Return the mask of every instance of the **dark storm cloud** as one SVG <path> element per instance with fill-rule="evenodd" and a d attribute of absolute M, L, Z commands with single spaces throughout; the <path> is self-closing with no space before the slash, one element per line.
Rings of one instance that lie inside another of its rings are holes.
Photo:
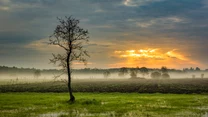
<path fill-rule="evenodd" d="M 27 43 L 32 41 L 36 39 L 39 39 L 38 35 L 28 32 L 0 32 L 0 44 L 27 44 Z"/>
<path fill-rule="evenodd" d="M 150 17 L 162 17 L 166 16 L 183 15 L 187 15 L 183 13 L 186 12 L 191 12 L 191 11 L 199 8 L 202 7 L 201 0 L 167 0 L 159 2 L 154 2 L 154 3 L 143 6 L 138 9 L 137 8 L 137 12 L 139 16 Z"/>

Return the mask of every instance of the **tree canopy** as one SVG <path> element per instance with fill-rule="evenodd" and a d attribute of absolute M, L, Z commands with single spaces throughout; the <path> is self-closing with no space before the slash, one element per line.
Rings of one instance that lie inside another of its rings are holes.
<path fill-rule="evenodd" d="M 78 24 L 79 24 L 79 20 L 76 19 L 71 16 L 67 17 L 66 15 L 65 19 L 59 18 L 57 18 L 59 22 L 59 26 L 58 24 L 55 29 L 53 34 L 50 36 L 49 40 L 49 44 L 54 45 L 56 45 L 62 48 L 65 52 L 64 54 L 53 54 L 53 58 L 49 60 L 51 61 L 49 62 L 56 64 L 58 61 L 59 63 L 58 65 L 62 67 L 67 71 L 68 77 L 68 88 L 70 96 L 70 101 L 73 102 L 75 101 L 75 98 L 72 93 L 71 82 L 71 72 L 72 62 L 75 61 L 83 62 L 85 64 L 87 63 L 85 57 L 87 56 L 89 57 L 88 53 L 84 48 L 84 43 L 88 42 L 89 41 L 88 38 L 89 38 L 88 33 L 89 35 L 88 30 L 85 30 L 81 28 Z"/>

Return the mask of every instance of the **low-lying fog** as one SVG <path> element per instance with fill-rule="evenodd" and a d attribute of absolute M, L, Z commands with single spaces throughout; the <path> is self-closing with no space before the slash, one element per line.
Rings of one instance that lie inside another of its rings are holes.
<path fill-rule="evenodd" d="M 64 74 L 59 77 L 57 77 L 61 74 L 56 74 L 50 73 L 52 74 L 41 74 L 38 76 L 33 75 L 35 74 L 1 74 L 0 77 L 0 84 L 11 83 L 31 82 L 42 82 L 47 81 L 62 80 L 66 80 L 68 75 Z M 118 73 L 110 73 L 109 76 L 105 77 L 104 74 L 101 73 L 97 74 L 89 74 L 91 73 L 83 74 L 79 74 L 75 73 L 77 74 L 72 74 L 72 79 L 107 79 L 127 79 L 131 78 L 130 74 L 129 73 L 123 76 L 119 76 Z M 182 73 L 171 72 L 167 73 L 169 74 L 171 79 L 176 79 L 193 78 L 201 78 L 204 73 L 203 78 L 208 78 L 208 72 L 198 72 Z M 151 73 L 148 73 L 150 74 L 144 76 L 145 79 L 151 79 Z M 142 74 L 138 73 L 137 76 L 137 78 L 143 78 Z"/>

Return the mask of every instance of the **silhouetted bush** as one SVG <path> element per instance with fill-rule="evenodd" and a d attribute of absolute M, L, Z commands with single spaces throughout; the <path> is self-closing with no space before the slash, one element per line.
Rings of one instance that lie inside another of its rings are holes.
<path fill-rule="evenodd" d="M 131 78 L 136 78 L 137 76 L 137 71 L 133 69 L 130 71 L 130 74 Z"/>
<path fill-rule="evenodd" d="M 151 73 L 151 78 L 156 79 L 162 78 L 161 77 L 161 73 L 157 71 Z"/>
<path fill-rule="evenodd" d="M 107 69 L 105 72 L 104 70 L 103 76 L 104 74 L 104 78 L 108 78 L 110 75 L 110 73 Z"/>
<path fill-rule="evenodd" d="M 170 77 L 171 76 L 167 73 L 164 73 L 164 75 L 163 73 L 161 77 L 165 79 L 169 79 Z"/>

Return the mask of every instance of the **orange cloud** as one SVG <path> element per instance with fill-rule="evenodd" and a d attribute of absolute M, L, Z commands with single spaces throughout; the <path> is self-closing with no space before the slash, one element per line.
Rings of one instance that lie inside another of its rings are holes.
<path fill-rule="evenodd" d="M 130 50 L 121 51 L 119 50 L 114 51 L 114 56 L 115 56 L 123 60 L 121 63 L 121 61 L 117 63 L 109 65 L 109 67 L 120 67 L 124 66 L 129 67 L 143 66 L 150 67 L 157 67 L 157 68 L 165 65 L 165 66 L 174 68 L 178 68 L 184 66 L 184 67 L 188 65 L 195 65 L 200 64 L 188 58 L 183 54 L 179 53 L 177 49 L 173 49 L 168 51 L 165 51 L 161 49 L 156 48 L 152 49 L 153 48 L 148 48 L 148 49 Z"/>
<path fill-rule="evenodd" d="M 141 49 L 139 50 L 133 50 L 119 51 L 115 51 L 114 53 L 118 55 L 120 56 L 118 57 L 125 58 L 131 58 L 129 57 L 134 58 L 154 58 L 159 59 L 157 58 L 162 59 L 166 57 L 162 54 L 158 52 L 158 49 Z"/>
<path fill-rule="evenodd" d="M 189 60 L 187 58 L 182 55 L 175 52 L 177 50 L 176 49 L 169 51 L 165 54 L 169 57 L 175 58 L 186 61 L 187 60 Z"/>

